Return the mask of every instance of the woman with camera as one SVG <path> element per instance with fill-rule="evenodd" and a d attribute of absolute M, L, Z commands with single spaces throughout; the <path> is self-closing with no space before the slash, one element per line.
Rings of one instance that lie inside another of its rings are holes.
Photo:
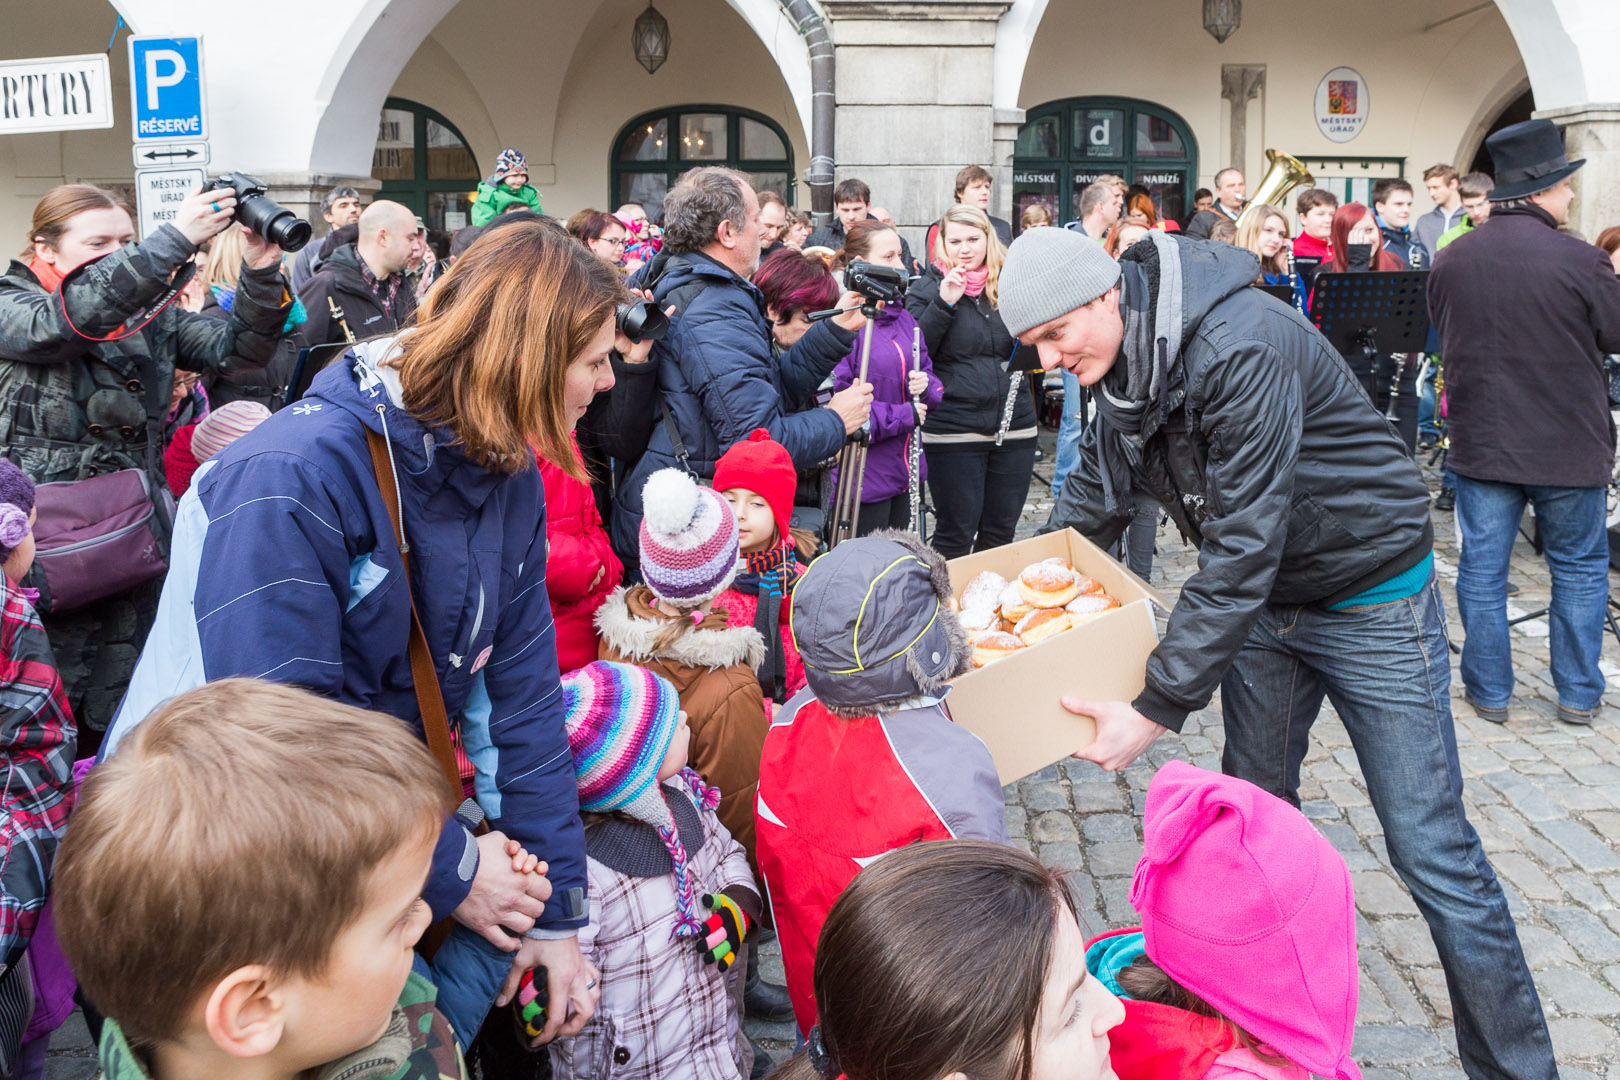
<path fill-rule="evenodd" d="M 201 379 L 210 409 L 240 400 L 256 401 L 273 412 L 282 407 L 296 364 L 299 350 L 292 331 L 308 319 L 303 306 L 296 299 L 283 327 L 285 334 L 270 361 L 261 368 L 209 373 Z M 239 286 L 246 236 L 252 233 L 237 229 L 224 231 L 212 240 L 198 275 L 204 291 L 200 309 L 201 315 L 223 322 L 229 321 Z"/>
<path fill-rule="evenodd" d="M 355 345 L 316 376 L 306 397 L 269 418 L 214 459 L 182 506 L 175 532 L 175 561 L 160 617 L 107 741 L 114 746 L 160 701 L 207 678 L 250 676 L 294 683 L 346 703 L 388 712 L 432 739 L 451 716 L 476 773 L 477 799 L 495 832 L 475 839 L 453 820 L 443 830 L 423 896 L 439 919 L 454 913 L 456 925 L 433 959 L 440 1007 L 466 1047 L 502 989 L 510 996 L 524 970 L 546 967 L 551 1004 L 544 1039 L 577 1032 L 595 1008 L 595 974 L 583 961 L 575 933 L 587 920 L 584 837 L 565 727 L 547 573 L 546 504 L 535 452 L 572 477 L 585 476 L 570 436 L 595 395 L 613 386 L 611 353 L 632 348 L 615 330 L 615 306 L 631 299 L 618 274 L 547 219 L 492 226 L 430 291 L 412 329 Z M 547 878 L 513 871 L 507 837 L 550 864 Z M 317 733 L 310 782 L 320 783 Z"/>
<path fill-rule="evenodd" d="M 1011 542 L 1032 478 L 1037 444 L 1035 411 L 1027 377 L 1014 382 L 1011 369 L 1016 345 L 997 310 L 997 278 L 1005 253 L 988 217 L 978 208 L 956 205 L 945 212 L 933 243 L 930 268 L 912 284 L 904 304 L 921 328 L 934 371 L 945 387 L 941 405 L 929 411 L 922 436 L 930 470 L 929 488 L 937 518 L 931 545 L 951 559 Z"/>
<path fill-rule="evenodd" d="M 78 490 L 55 489 L 52 501 L 80 524 L 79 538 L 105 541 L 95 557 L 61 569 L 47 547 L 29 584 L 42 588 L 41 612 L 80 732 L 81 747 L 94 749 L 120 698 L 152 621 L 167 554 L 170 511 L 164 500 L 162 425 L 169 410 L 176 369 L 219 375 L 259 368 L 275 356 L 292 303 L 279 272 L 281 249 L 245 229 L 236 302 L 222 321 L 184 311 L 178 303 L 173 280 L 202 244 L 230 228 L 237 204 L 233 188 L 196 192 L 178 204 L 174 218 L 137 243 L 129 211 L 113 194 L 89 184 L 55 187 L 35 206 L 28 247 L 0 280 L 0 439 L 7 455 L 38 484 L 95 482 Z M 147 522 L 144 542 L 131 545 L 125 525 L 131 520 Z M 54 511 L 41 510 L 40 536 L 56 533 Z"/>

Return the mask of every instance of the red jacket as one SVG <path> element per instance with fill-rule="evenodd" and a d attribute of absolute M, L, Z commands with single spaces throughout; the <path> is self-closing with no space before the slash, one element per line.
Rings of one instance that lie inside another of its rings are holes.
<path fill-rule="evenodd" d="M 756 802 L 756 854 L 779 934 L 788 988 L 801 1033 L 817 1023 L 812 981 L 816 941 L 833 903 L 862 867 L 888 852 L 921 841 L 954 838 L 986 839 L 1008 844 L 1002 789 L 989 752 L 976 736 L 951 722 L 938 703 L 852 721 L 833 716 L 806 690 L 784 705 L 765 737 Z"/>
<path fill-rule="evenodd" d="M 598 639 L 593 620 L 596 611 L 623 579 L 623 566 L 612 550 L 589 484 L 569 477 L 561 468 L 536 454 L 545 493 L 548 550 L 546 584 L 556 626 L 556 646 L 560 673 L 566 674 L 598 659 Z"/>

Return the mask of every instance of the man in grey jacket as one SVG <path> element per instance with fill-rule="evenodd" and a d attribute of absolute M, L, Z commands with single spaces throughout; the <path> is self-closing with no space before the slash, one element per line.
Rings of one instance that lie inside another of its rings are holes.
<path fill-rule="evenodd" d="M 1118 539 L 1141 491 L 1161 501 L 1185 537 L 1200 548 L 1199 568 L 1184 585 L 1134 703 L 1062 699 L 1066 708 L 1097 720 L 1097 740 L 1077 756 L 1121 770 L 1221 689 L 1226 738 L 1222 768 L 1298 804 L 1299 770 L 1320 705 L 1330 699 L 1351 737 L 1394 864 L 1427 921 L 1448 977 L 1462 1062 L 1471 1077 L 1553 1078 L 1557 1076 L 1545 1020 L 1501 889 L 1466 816 L 1449 697 L 1449 652 L 1433 557 L 1427 488 L 1390 425 L 1373 408 L 1334 348 L 1295 309 L 1249 287 L 1259 270 L 1253 254 L 1227 245 L 1179 239 L 1153 230 L 1116 263 L 1094 243 L 1060 229 L 1035 229 L 1015 241 L 1000 274 L 1000 310 L 1009 330 L 1039 351 L 1043 368 L 1064 367 L 1094 389 L 1099 411 L 1049 520 L 1049 528 L 1072 527 L 1104 547 Z"/>
<path fill-rule="evenodd" d="M 321 213 L 328 226 L 328 234 L 358 221 L 362 210 L 359 192 L 353 186 L 339 185 L 330 190 L 323 198 L 321 204 Z M 323 261 L 319 254 L 323 245 L 313 242 L 306 245 L 296 258 L 293 265 L 290 282 L 294 295 L 298 294 L 311 276 L 320 269 Z"/>

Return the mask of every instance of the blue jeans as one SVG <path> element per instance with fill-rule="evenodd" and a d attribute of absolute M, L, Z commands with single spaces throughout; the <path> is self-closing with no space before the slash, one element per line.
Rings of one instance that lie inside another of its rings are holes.
<path fill-rule="evenodd" d="M 1501 887 L 1464 812 L 1463 787 L 1449 701 L 1450 666 L 1442 600 L 1434 577 L 1416 596 L 1383 604 L 1328 611 L 1320 607 L 1271 605 L 1263 611 L 1221 684 L 1226 739 L 1222 768 L 1298 805 L 1299 776 L 1312 725 L 1325 698 L 1333 703 L 1353 744 L 1372 804 L 1384 829 L 1389 858 L 1427 922 L 1447 977 L 1462 1065 L 1470 1078 L 1553 1080 L 1557 1071 L 1543 1014 Z"/>
<path fill-rule="evenodd" d="M 481 936 L 460 923 L 456 923 L 447 939 L 433 956 L 428 975 L 438 989 L 436 1007 L 451 1025 L 456 1034 L 461 1047 L 464 1052 L 483 1024 L 511 967 L 511 955 L 501 951 Z"/>
<path fill-rule="evenodd" d="M 1526 502 L 1532 503 L 1552 582 L 1549 615 L 1551 671 L 1560 704 L 1576 709 L 1590 709 L 1598 705 L 1606 684 L 1599 666 L 1607 608 L 1609 560 L 1604 489 L 1513 485 L 1477 480 L 1458 475 L 1456 513 L 1461 546 L 1457 585 L 1458 606 L 1466 636 L 1461 659 L 1461 677 L 1475 702 L 1489 708 L 1506 707 L 1515 685 L 1505 602 L 1510 554 Z"/>
<path fill-rule="evenodd" d="M 1429 436 L 1438 438 L 1440 433 L 1436 421 L 1437 406 L 1435 389 L 1437 366 L 1430 359 L 1424 366 L 1419 385 L 1418 429 L 1420 436 Z"/>
<path fill-rule="evenodd" d="M 1054 498 L 1060 494 L 1064 478 L 1078 464 L 1080 440 L 1084 425 L 1078 414 L 1081 406 L 1082 389 L 1076 376 L 1067 370 L 1061 370 L 1063 409 L 1057 438 L 1052 490 Z"/>

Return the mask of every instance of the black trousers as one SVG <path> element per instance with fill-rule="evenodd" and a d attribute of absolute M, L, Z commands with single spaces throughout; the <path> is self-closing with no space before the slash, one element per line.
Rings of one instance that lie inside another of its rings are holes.
<path fill-rule="evenodd" d="M 1417 378 L 1422 362 L 1421 354 L 1409 354 L 1399 373 L 1394 425 L 1410 454 L 1416 453 L 1419 405 Z M 1347 359 L 1347 364 L 1362 384 L 1380 415 L 1387 414 L 1399 364 L 1399 357 L 1389 354 L 1379 354 L 1373 364 L 1368 363 L 1363 353 L 1354 350 Z"/>
<path fill-rule="evenodd" d="M 889 528 L 907 530 L 913 528 L 910 518 L 909 493 L 903 493 L 887 499 L 871 502 L 864 502 L 860 505 L 857 522 L 857 535 L 864 536 L 878 529 Z"/>
<path fill-rule="evenodd" d="M 1011 543 L 1031 484 L 1038 441 L 1029 437 L 995 446 L 992 441 L 925 446 L 929 472 L 928 482 L 936 519 L 931 545 L 950 559 Z"/>

